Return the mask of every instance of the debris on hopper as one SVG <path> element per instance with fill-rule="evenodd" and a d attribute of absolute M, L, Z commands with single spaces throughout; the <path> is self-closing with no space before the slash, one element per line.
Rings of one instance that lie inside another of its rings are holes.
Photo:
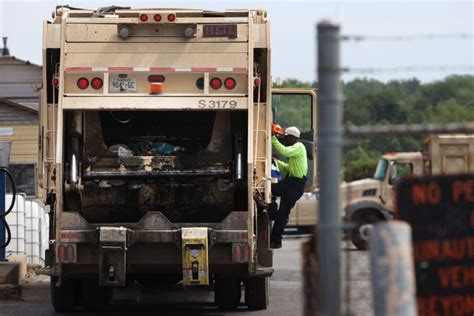
<path fill-rule="evenodd" d="M 166 142 L 159 141 L 153 142 L 155 141 L 142 141 L 140 142 L 134 142 L 130 144 L 131 150 L 138 155 L 143 156 L 171 155 L 179 152 L 183 152 L 186 150 L 180 146 L 176 146 Z"/>

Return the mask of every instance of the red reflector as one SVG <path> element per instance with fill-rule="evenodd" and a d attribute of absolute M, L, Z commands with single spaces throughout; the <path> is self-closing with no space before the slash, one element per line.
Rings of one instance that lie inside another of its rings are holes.
<path fill-rule="evenodd" d="M 82 77 L 77 80 L 77 87 L 82 90 L 84 90 L 88 88 L 89 84 L 89 82 L 87 78 Z"/>
<path fill-rule="evenodd" d="M 148 81 L 151 82 L 165 82 L 165 76 L 161 75 L 151 75 L 149 76 L 148 77 Z"/>
<path fill-rule="evenodd" d="M 175 21 L 176 17 L 174 14 L 169 14 L 167 18 L 169 22 L 171 22 Z"/>
<path fill-rule="evenodd" d="M 95 77 L 97 78 L 92 79 L 91 84 L 92 88 L 96 90 L 101 89 L 103 85 L 103 83 L 102 79 Z"/>
<path fill-rule="evenodd" d="M 244 245 L 243 248 L 243 253 L 242 258 L 243 256 L 243 262 L 249 262 L 250 256 L 250 246 L 248 245 Z"/>
<path fill-rule="evenodd" d="M 66 261 L 69 262 L 75 262 L 74 253 L 74 249 L 72 245 L 67 245 L 66 248 Z"/>
<path fill-rule="evenodd" d="M 222 84 L 222 83 L 221 79 L 217 78 L 212 78 L 210 82 L 210 86 L 214 89 L 216 90 L 220 88 L 221 88 Z"/>
<path fill-rule="evenodd" d="M 59 85 L 59 79 L 55 78 L 52 80 L 52 83 L 55 88 L 56 87 Z"/>
<path fill-rule="evenodd" d="M 235 79 L 231 78 L 228 78 L 224 80 L 224 86 L 228 89 L 234 89 L 236 85 L 236 83 Z"/>
<path fill-rule="evenodd" d="M 259 78 L 255 78 L 254 81 L 254 85 L 258 87 L 258 85 L 259 87 L 261 82 Z"/>
<path fill-rule="evenodd" d="M 234 262 L 242 262 L 242 249 L 240 245 L 234 245 L 233 253 L 234 255 Z"/>
<path fill-rule="evenodd" d="M 160 22 L 162 18 L 160 14 L 156 14 L 154 15 L 154 19 L 156 22 Z"/>
<path fill-rule="evenodd" d="M 140 17 L 140 19 L 142 22 L 146 22 L 148 20 L 148 16 L 145 14 L 141 14 Z"/>
<path fill-rule="evenodd" d="M 58 255 L 57 253 L 58 257 L 58 261 L 60 262 L 64 262 L 66 261 L 65 254 L 65 246 L 63 245 L 59 245 L 57 249 Z"/>

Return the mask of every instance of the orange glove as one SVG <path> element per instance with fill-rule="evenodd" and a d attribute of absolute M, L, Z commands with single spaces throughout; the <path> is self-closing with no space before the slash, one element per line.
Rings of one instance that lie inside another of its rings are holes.
<path fill-rule="evenodd" d="M 279 125 L 274 123 L 272 123 L 272 132 L 276 134 L 284 135 L 285 134 L 285 130 Z"/>

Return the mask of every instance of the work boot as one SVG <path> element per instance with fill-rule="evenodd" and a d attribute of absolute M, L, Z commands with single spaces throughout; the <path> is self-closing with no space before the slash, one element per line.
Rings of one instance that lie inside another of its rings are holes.
<path fill-rule="evenodd" d="M 273 249 L 280 249 L 282 247 L 282 243 L 280 242 L 271 241 L 270 244 L 270 248 Z"/>
<path fill-rule="evenodd" d="M 277 218 L 276 217 L 278 210 L 278 206 L 276 202 L 272 202 L 268 205 L 268 209 L 269 219 L 273 221 Z"/>
<path fill-rule="evenodd" d="M 257 208 L 260 211 L 262 211 L 268 208 L 268 204 L 264 202 L 263 196 L 260 195 L 262 194 L 256 193 L 254 195 L 254 201 L 256 202 Z"/>

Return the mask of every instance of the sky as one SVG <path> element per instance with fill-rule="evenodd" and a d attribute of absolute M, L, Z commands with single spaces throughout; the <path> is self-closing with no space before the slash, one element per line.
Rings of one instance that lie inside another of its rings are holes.
<path fill-rule="evenodd" d="M 8 36 L 8 45 L 12 56 L 38 64 L 41 64 L 42 20 L 51 19 L 51 13 L 57 4 L 68 4 L 72 6 L 91 8 L 112 5 L 131 5 L 135 7 L 176 7 L 221 10 L 228 8 L 265 8 L 272 26 L 272 78 L 294 78 L 305 81 L 313 81 L 317 79 L 316 66 L 316 24 L 324 19 L 339 22 L 342 35 L 357 35 L 368 36 L 367 40 L 358 41 L 346 40 L 341 43 L 341 65 L 348 70 L 343 76 L 343 81 L 349 81 L 357 77 L 366 77 L 384 81 L 416 78 L 423 82 L 429 82 L 442 79 L 451 74 L 474 74 L 474 1 L 379 0 L 375 1 L 350 0 L 340 1 L 277 1 L 271 0 L 249 1 L 226 0 L 204 1 L 177 1 L 117 0 L 113 1 L 55 0 L 0 0 L 0 36 Z M 400 36 L 402 40 L 393 40 L 392 36 Z"/>

